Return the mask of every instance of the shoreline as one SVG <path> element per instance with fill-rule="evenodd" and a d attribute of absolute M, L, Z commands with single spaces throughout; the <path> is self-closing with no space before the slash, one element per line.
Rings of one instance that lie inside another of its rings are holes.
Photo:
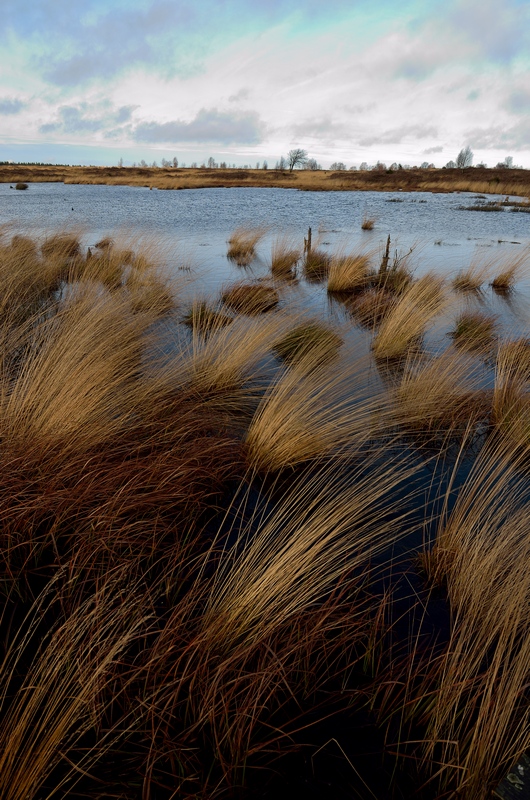
<path fill-rule="evenodd" d="M 330 191 L 426 192 L 439 193 L 466 192 L 516 196 L 530 199 L 530 170 L 470 167 L 466 169 L 416 169 L 392 171 L 321 171 L 296 170 L 291 173 L 274 170 L 202 168 L 114 167 L 40 166 L 36 165 L 0 164 L 0 183 L 20 183 L 61 182 L 66 184 L 117 185 L 135 186 L 164 190 L 219 188 L 281 188 L 320 192 Z"/>

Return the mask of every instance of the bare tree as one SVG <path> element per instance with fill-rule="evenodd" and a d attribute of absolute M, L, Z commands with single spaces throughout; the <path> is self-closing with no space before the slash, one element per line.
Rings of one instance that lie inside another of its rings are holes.
<path fill-rule="evenodd" d="M 346 168 L 346 164 L 343 162 L 333 162 L 330 167 L 330 170 L 339 171 L 344 171 L 348 168 Z"/>
<path fill-rule="evenodd" d="M 303 167 L 307 160 L 308 156 L 307 151 L 303 149 L 298 148 L 289 151 L 288 155 L 288 159 L 289 171 L 292 172 L 295 167 Z"/>
<path fill-rule="evenodd" d="M 473 153 L 469 145 L 460 151 L 457 157 L 456 162 L 456 167 L 462 169 L 471 166 L 473 161 Z"/>
<path fill-rule="evenodd" d="M 173 168 L 178 168 L 178 160 L 175 156 L 173 159 Z"/>

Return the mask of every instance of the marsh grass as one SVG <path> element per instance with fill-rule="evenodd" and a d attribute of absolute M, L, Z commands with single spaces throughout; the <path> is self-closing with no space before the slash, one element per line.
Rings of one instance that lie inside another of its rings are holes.
<path fill-rule="evenodd" d="M 467 269 L 462 270 L 456 274 L 452 281 L 453 288 L 457 291 L 461 291 L 478 292 L 487 279 L 493 265 L 491 261 L 483 262 L 479 260 L 474 260 Z"/>
<path fill-rule="evenodd" d="M 457 351 L 449 350 L 437 357 L 419 357 L 410 361 L 406 366 L 400 383 L 395 393 L 396 413 L 398 418 L 407 429 L 436 433 L 450 431 L 467 434 L 474 423 L 488 418 L 492 399 L 478 389 L 478 376 L 473 378 L 475 367 Z"/>
<path fill-rule="evenodd" d="M 222 300 L 225 305 L 232 310 L 243 314 L 252 315 L 261 314 L 271 310 L 279 303 L 279 293 L 274 287 L 263 284 L 240 283 L 225 289 L 222 294 Z"/>
<path fill-rule="evenodd" d="M 529 675 L 528 628 L 530 621 L 528 613 L 529 579 L 523 567 L 528 545 L 526 533 L 528 509 L 517 497 L 519 490 L 512 460 L 503 461 L 510 451 L 490 451 L 488 455 L 497 457 L 495 464 L 482 462 L 481 486 L 472 478 L 469 486 L 442 536 L 441 542 L 452 555 L 446 562 L 447 589 L 454 620 L 447 649 L 430 676 L 437 684 L 432 697 L 430 720 L 427 729 L 425 760 L 436 758 L 441 764 L 441 785 L 448 784 L 463 796 L 472 800 L 482 798 L 529 745 L 527 704 L 523 701 Z"/>
<path fill-rule="evenodd" d="M 206 334 L 221 328 L 225 327 L 234 321 L 234 317 L 225 314 L 209 304 L 207 301 L 196 301 L 182 319 L 183 323 L 200 333 Z"/>
<path fill-rule="evenodd" d="M 530 250 L 526 247 L 514 258 L 502 265 L 500 270 L 490 284 L 493 289 L 500 293 L 512 291 L 517 282 L 526 275 L 530 258 Z"/>
<path fill-rule="evenodd" d="M 395 295 L 384 288 L 377 288 L 373 287 L 350 299 L 347 304 L 347 308 L 350 313 L 359 324 L 369 328 L 376 328 L 386 317 L 390 313 L 396 302 Z"/>
<path fill-rule="evenodd" d="M 373 229 L 375 225 L 376 219 L 365 214 L 362 221 L 361 225 L 361 229 L 364 230 L 373 230 Z"/>
<path fill-rule="evenodd" d="M 413 345 L 417 345 L 430 321 L 441 311 L 445 303 L 445 296 L 443 282 L 439 277 L 433 274 L 427 274 L 406 289 L 390 312 L 383 320 L 373 342 L 373 351 L 376 358 L 381 359 L 401 359 Z"/>
<path fill-rule="evenodd" d="M 495 317 L 479 311 L 465 311 L 457 318 L 454 329 L 450 334 L 457 346 L 469 350 L 483 351 L 489 349 L 493 344 L 496 332 L 496 321 Z"/>
<path fill-rule="evenodd" d="M 297 246 L 293 237 L 285 235 L 277 235 L 272 243 L 271 250 L 271 271 L 273 276 L 280 277 L 294 277 L 296 267 L 302 256 L 301 248 Z"/>
<path fill-rule="evenodd" d="M 331 259 L 329 263 L 328 278 L 328 292 L 351 292 L 360 291 L 368 285 L 373 274 L 373 270 L 371 265 L 372 259 L 372 253 L 357 253 L 345 254 L 337 253 Z"/>
<path fill-rule="evenodd" d="M 342 338 L 331 328 L 316 320 L 302 323 L 291 330 L 274 346 L 275 353 L 282 359 L 288 363 L 295 363 L 306 358 L 312 358 L 315 365 L 328 361 L 336 355 L 342 343 Z"/>
<path fill-rule="evenodd" d="M 329 273 L 331 259 L 331 255 L 322 249 L 316 247 L 308 251 L 305 255 L 303 267 L 304 271 L 304 275 L 309 282 L 320 282 L 326 279 Z"/>
<path fill-rule="evenodd" d="M 363 385 L 366 374 L 366 364 L 362 361 L 345 371 L 339 369 L 331 370 L 324 366 L 315 369 L 313 354 L 308 354 L 272 385 L 259 405 L 246 435 L 246 445 L 249 461 L 252 467 L 265 472 L 275 472 L 330 455 L 350 457 L 375 434 L 377 401 L 371 399 L 356 398 L 346 389 L 348 385 Z"/>
<path fill-rule="evenodd" d="M 266 233 L 266 228 L 252 228 L 240 227 L 235 230 L 228 241 L 229 247 L 227 253 L 227 258 L 235 263 L 239 266 L 248 266 L 254 258 L 256 246 Z"/>
<path fill-rule="evenodd" d="M 21 686 L 17 686 L 17 673 L 36 634 L 35 629 L 43 610 L 37 601 L 27 622 L 27 629 L 14 637 L 0 666 L 2 689 L 0 696 L 0 790 L 4 796 L 18 800 L 42 795 L 46 779 L 58 764 L 71 765 L 52 789 L 54 793 L 72 788 L 101 755 L 120 738 L 120 733 L 110 731 L 101 737 L 96 747 L 85 752 L 80 758 L 73 754 L 87 732 L 98 726 L 110 704 L 117 700 L 114 674 L 119 663 L 136 638 L 139 629 L 147 618 L 133 592 L 117 591 L 116 578 L 109 577 L 94 596 L 79 604 L 75 610 L 58 621 L 43 640 Z"/>
<path fill-rule="evenodd" d="M 190 333 L 164 315 L 178 303 L 178 293 L 152 252 L 108 244 L 89 259 L 54 242 L 45 255 L 30 238 L 4 236 L 0 242 L 0 465 L 0 590 L 6 603 L 0 621 L 5 653 L 0 669 L 0 794 L 12 798 L 47 796 L 78 793 L 122 797 L 163 793 L 210 798 L 237 793 L 253 767 L 267 768 L 293 745 L 296 734 L 340 708 L 351 730 L 359 734 L 355 706 L 395 697 L 399 752 L 411 753 L 428 792 L 482 800 L 504 771 L 530 744 L 528 706 L 530 624 L 528 562 L 529 345 L 525 338 L 498 345 L 493 391 L 481 390 L 475 356 L 453 348 L 438 356 L 413 353 L 431 319 L 445 306 L 444 282 L 431 274 L 398 290 L 381 289 L 377 279 L 353 301 L 378 328 L 371 358 L 329 361 L 341 345 L 340 333 L 320 322 L 282 310 L 254 317 L 227 317 L 215 304 L 197 300 L 187 315 Z M 445 626 L 439 626 L 434 605 L 432 638 L 418 634 L 401 610 L 412 602 L 411 615 L 430 617 L 432 585 L 448 611 Z M 419 556 L 430 585 L 423 595 L 412 573 L 421 536 L 434 545 Z M 386 583 L 396 575 L 410 586 L 419 604 L 407 596 L 391 597 Z M 393 380 L 380 380 L 387 366 Z"/>

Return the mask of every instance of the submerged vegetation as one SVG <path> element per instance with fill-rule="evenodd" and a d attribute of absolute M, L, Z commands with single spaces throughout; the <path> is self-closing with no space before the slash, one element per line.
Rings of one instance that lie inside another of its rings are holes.
<path fill-rule="evenodd" d="M 5 233 L 0 243 L 0 420 L 2 476 L 0 512 L 0 645 L 0 795 L 11 800 L 63 797 L 133 799 L 312 796 L 484 800 L 529 746 L 530 606 L 528 507 L 530 500 L 530 344 L 525 335 L 503 338 L 492 316 L 460 305 L 480 300 L 473 292 L 487 280 L 482 266 L 472 265 L 449 286 L 435 273 L 415 278 L 406 257 L 361 253 L 300 252 L 286 237 L 276 239 L 265 279 L 227 285 L 218 298 L 190 299 L 152 248 L 123 246 L 107 237 L 87 251 L 80 235 L 64 231 L 39 239 Z M 327 281 L 320 294 L 349 320 L 342 328 L 296 310 L 286 300 L 297 272 L 309 281 Z M 526 265 L 526 257 L 487 269 L 512 296 Z M 239 230 L 230 241 L 236 263 L 251 261 L 260 238 Z M 455 306 L 456 327 L 429 349 L 427 339 L 434 325 Z M 365 347 L 350 342 L 354 325 Z"/>

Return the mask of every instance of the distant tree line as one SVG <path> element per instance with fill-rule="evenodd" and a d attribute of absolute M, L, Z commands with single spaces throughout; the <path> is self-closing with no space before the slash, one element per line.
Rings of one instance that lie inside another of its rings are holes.
<path fill-rule="evenodd" d="M 378 161 L 374 164 L 363 162 L 358 166 L 348 166 L 342 161 L 335 161 L 328 168 L 333 171 L 367 171 L 392 172 L 400 170 L 421 169 L 436 169 L 434 163 L 425 161 L 418 166 L 394 162 L 388 166 L 385 162 Z M 281 156 L 275 164 L 275 170 L 291 172 L 296 169 L 315 171 L 324 169 L 316 159 L 309 157 L 307 151 L 301 148 L 296 148 L 289 151 L 287 156 Z M 217 169 L 261 169 L 265 170 L 269 168 L 267 160 L 253 164 L 238 165 L 224 161 L 217 162 L 214 157 L 210 156 L 199 164 L 195 161 L 189 164 L 190 168 Z M 469 145 L 461 149 L 455 159 L 447 162 L 441 169 L 464 169 L 472 166 L 474 155 Z M 188 165 L 184 162 L 179 163 L 178 158 L 174 157 L 170 160 L 162 157 L 160 164 L 161 168 L 184 168 Z M 497 163 L 496 168 L 502 168 L 506 169 L 521 168 L 514 165 L 512 156 L 507 156 L 503 162 Z M 149 164 L 143 158 L 139 163 L 134 162 L 132 167 L 149 168 L 158 168 L 159 164 L 155 161 Z M 479 163 L 476 167 L 483 168 L 488 167 L 485 163 Z M 123 159 L 119 159 L 118 167 L 123 167 Z M 36 165 L 49 166 L 53 165 L 39 164 L 32 162 Z M 4 165 L 11 162 L 0 162 Z"/>

